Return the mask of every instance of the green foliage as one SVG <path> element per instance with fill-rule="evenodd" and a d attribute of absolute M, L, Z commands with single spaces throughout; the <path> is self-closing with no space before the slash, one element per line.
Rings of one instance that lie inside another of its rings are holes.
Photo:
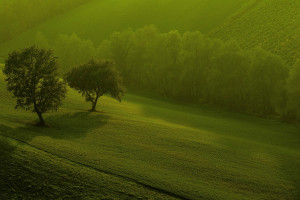
<path fill-rule="evenodd" d="M 79 38 L 76 34 L 72 34 L 71 36 L 65 35 L 60 35 L 56 40 L 53 48 L 57 56 L 58 54 L 58 60 L 59 64 L 64 71 L 67 71 L 74 67 L 79 65 L 80 63 L 84 63 L 90 60 L 95 55 L 96 51 L 96 50 L 93 44 L 90 40 L 84 40 Z"/>
<path fill-rule="evenodd" d="M 133 31 L 132 30 L 115 33 L 99 47 L 98 56 L 109 58 L 115 60 L 118 68 L 124 77 L 126 84 L 133 88 L 153 91 L 159 94 L 167 97 L 191 102 L 212 104 L 228 108 L 234 110 L 265 116 L 280 114 L 282 110 L 286 109 L 285 86 L 289 71 L 281 58 L 260 48 L 256 48 L 250 51 L 243 50 L 236 42 L 232 41 L 224 42 L 207 37 L 198 32 L 188 32 L 181 34 L 177 31 L 172 31 L 168 33 L 159 33 L 154 26 L 147 26 L 147 27 Z"/>
<path fill-rule="evenodd" d="M 259 48 L 252 51 L 251 57 L 252 61 L 249 71 L 248 79 L 249 97 L 248 99 L 251 106 L 249 106 L 252 112 L 261 114 L 262 115 L 266 115 L 275 114 L 276 109 L 279 104 L 283 104 L 285 100 L 281 98 L 285 85 L 285 81 L 287 80 L 289 71 L 287 67 L 284 64 L 280 57 L 270 53 Z"/>
<path fill-rule="evenodd" d="M 92 107 L 91 111 L 95 111 L 97 103 L 99 98 L 105 94 L 110 94 L 114 98 L 120 101 L 124 93 L 124 89 L 122 84 L 122 80 L 119 74 L 116 70 L 112 61 L 104 60 L 100 61 L 90 60 L 90 61 L 75 68 L 73 68 L 70 72 L 66 74 L 66 80 L 70 86 L 70 87 L 75 89 L 85 97 L 87 101 L 92 102 Z"/>
<path fill-rule="evenodd" d="M 40 119 L 40 124 L 44 126 L 44 121 L 41 115 L 51 110 L 57 110 L 60 105 L 62 100 L 65 96 L 66 88 L 64 84 L 57 76 L 57 65 L 56 60 L 51 50 L 40 49 L 33 45 L 32 47 L 26 48 L 19 51 L 15 51 L 9 54 L 8 59 L 6 60 L 3 72 L 6 76 L 7 88 L 17 100 L 16 108 L 21 108 L 26 110 L 30 110 L 37 113 Z"/>
<path fill-rule="evenodd" d="M 61 36 L 56 40 L 54 48 L 58 56 L 62 71 L 66 71 L 79 63 L 83 63 L 94 57 L 114 60 L 118 69 L 124 78 L 125 85 L 131 88 L 151 91 L 166 97 L 188 102 L 211 104 L 242 112 L 265 116 L 285 115 L 288 101 L 286 85 L 289 74 L 289 69 L 281 58 L 259 47 L 253 49 L 249 51 L 242 49 L 238 43 L 233 40 L 226 42 L 210 38 L 197 31 L 181 33 L 177 31 L 171 31 L 167 33 L 160 33 L 155 26 L 151 25 L 135 30 L 130 29 L 114 33 L 96 49 L 91 41 L 80 39 L 77 35 Z M 39 34 L 36 39 L 43 44 L 47 44 L 47 39 L 43 38 L 43 35 Z"/>
<path fill-rule="evenodd" d="M 287 116 L 289 118 L 296 119 L 300 120 L 300 61 L 298 61 L 291 70 L 290 72 L 290 76 L 288 80 L 287 89 L 288 97 Z"/>
<path fill-rule="evenodd" d="M 60 35 L 52 41 L 47 38 L 42 32 L 38 32 L 36 36 L 35 43 L 38 46 L 45 48 L 51 47 L 57 56 L 57 61 L 60 67 L 60 71 L 64 72 L 68 71 L 74 67 L 79 65 L 80 63 L 84 63 L 88 62 L 92 58 L 96 56 L 98 50 L 94 47 L 94 45 L 90 40 L 86 40 L 79 38 L 76 34 L 68 35 Z"/>

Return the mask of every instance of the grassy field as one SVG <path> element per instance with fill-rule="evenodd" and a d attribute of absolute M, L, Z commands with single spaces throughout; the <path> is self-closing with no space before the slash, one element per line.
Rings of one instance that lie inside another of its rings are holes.
<path fill-rule="evenodd" d="M 49 153 L 23 142 L 0 135 L 0 187 L 0 199 L 148 199 L 176 199 L 175 197 L 159 192 L 154 189 L 148 188 L 131 180 L 113 175 L 71 160 Z"/>
<path fill-rule="evenodd" d="M 70 89 L 63 106 L 58 112 L 44 115 L 49 128 L 41 128 L 32 125 L 36 119 L 35 114 L 29 112 L 14 110 L 14 101 L 5 90 L 2 74 L 0 80 L 0 171 L 0 198 L 47 198 L 126 199 L 170 199 L 175 198 L 198 199 L 300 199 L 300 127 L 273 120 L 263 119 L 206 107 L 198 107 L 129 93 L 123 102 L 119 103 L 105 96 L 99 103 L 98 108 L 99 112 L 94 113 L 86 112 L 90 107 L 79 94 Z"/>

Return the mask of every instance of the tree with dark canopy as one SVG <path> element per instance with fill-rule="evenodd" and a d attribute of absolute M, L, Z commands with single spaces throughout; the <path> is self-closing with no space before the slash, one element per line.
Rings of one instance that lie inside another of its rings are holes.
<path fill-rule="evenodd" d="M 58 78 L 58 68 L 56 60 L 51 50 L 41 49 L 33 45 L 32 47 L 26 48 L 19 51 L 14 51 L 10 53 L 4 67 L 3 72 L 6 76 L 7 87 L 8 91 L 12 92 L 17 101 L 15 108 L 19 108 L 27 110 L 31 110 L 37 114 L 40 120 L 38 125 L 45 126 L 45 123 L 42 114 L 52 110 L 57 110 L 60 105 L 62 100 L 65 96 L 66 90 L 66 84 Z"/>
<path fill-rule="evenodd" d="M 121 102 L 121 98 L 124 94 L 124 88 L 122 84 L 122 80 L 120 76 L 118 71 L 114 68 L 114 62 L 107 60 L 93 60 L 93 59 L 88 62 L 79 66 L 79 67 L 74 68 L 66 74 L 66 80 L 71 88 L 75 89 L 84 96 L 87 101 L 92 103 L 92 109 L 89 111 L 96 111 L 96 106 L 99 98 L 105 94 L 110 94 L 110 96 L 116 99 Z"/>

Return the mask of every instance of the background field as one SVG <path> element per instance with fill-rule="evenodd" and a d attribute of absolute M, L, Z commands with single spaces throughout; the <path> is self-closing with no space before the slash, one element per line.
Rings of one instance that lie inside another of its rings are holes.
<path fill-rule="evenodd" d="M 300 1 L 294 0 L 289 1 L 283 0 L 257 0 L 242 9 L 237 13 L 230 17 L 231 18 L 217 30 L 212 33 L 213 38 L 214 37 L 220 38 L 224 40 L 233 39 L 239 42 L 246 49 L 252 48 L 256 46 L 260 46 L 263 48 L 281 56 L 284 60 L 290 64 L 294 63 L 298 59 L 300 58 L 300 16 L 299 12 L 300 8 Z"/>
<path fill-rule="evenodd" d="M 177 0 L 130 0 L 126 1 L 118 0 L 92 0 L 84 5 L 65 14 L 54 18 L 43 23 L 31 30 L 21 35 L 19 39 L 26 37 L 31 38 L 38 31 L 44 32 L 50 37 L 59 34 L 69 34 L 76 33 L 81 37 L 90 39 L 99 44 L 102 40 L 107 38 L 112 32 L 119 31 L 129 28 L 139 28 L 151 24 L 156 26 L 163 31 L 168 31 L 173 29 L 177 29 L 182 31 L 191 30 L 189 31 L 198 30 L 206 32 L 217 26 L 222 24 L 225 20 L 250 0 L 225 0 L 221 5 L 219 0 L 208 1 L 204 0 L 197 1 L 193 0 L 188 0 L 184 2 Z M 216 15 L 214 11 L 219 11 Z"/>
<path fill-rule="evenodd" d="M 245 49 L 261 46 L 265 49 L 277 54 L 284 58 L 287 63 L 293 64 L 299 56 L 300 47 L 300 16 L 298 11 L 300 10 L 300 2 L 297 0 L 242 0 L 188 0 L 184 1 L 176 0 L 130 0 L 126 1 L 118 0 L 91 0 L 83 5 L 60 16 L 54 17 L 27 31 L 7 42 L 0 44 L 0 62 L 5 57 L 8 52 L 14 49 L 26 46 L 34 42 L 38 32 L 43 32 L 48 39 L 53 40 L 60 34 L 70 34 L 75 33 L 80 37 L 86 39 L 90 39 L 96 46 L 100 44 L 102 40 L 108 38 L 110 34 L 116 31 L 121 31 L 130 27 L 134 29 L 142 27 L 146 25 L 152 24 L 159 28 L 160 31 L 165 32 L 175 29 L 181 31 L 200 31 L 211 36 L 225 40 L 231 39 L 236 40 L 243 45 Z"/>
<path fill-rule="evenodd" d="M 101 100 L 99 106 L 99 112 L 95 113 L 86 112 L 91 106 L 84 102 L 81 96 L 71 89 L 60 112 L 46 115 L 46 120 L 50 128 L 39 128 L 31 125 L 37 117 L 33 113 L 13 110 L 14 102 L 4 88 L 3 76 L 1 76 L 0 117 L 0 139 L 2 143 L 6 140 L 9 144 L 1 145 L 1 151 L 8 152 L 14 159 L 2 158 L 5 162 L 4 166 L 8 168 L 2 176 L 10 177 L 6 183 L 7 189 L 2 189 L 1 198 L 16 192 L 20 195 L 42 194 L 36 191 L 50 191 L 46 195 L 73 197 L 79 195 L 74 188 L 79 186 L 81 193 L 91 198 L 97 197 L 102 198 L 112 197 L 127 198 L 159 197 L 168 199 L 175 196 L 192 199 L 299 199 L 299 184 L 300 146 L 299 127 L 272 120 L 267 120 L 210 108 L 185 105 L 128 93 L 123 104 L 106 97 Z M 47 173 L 52 174 L 50 179 L 44 179 Z M 10 173 L 17 174 L 15 178 L 11 178 Z M 32 189 L 25 191 L 23 185 Z M 49 187 L 42 184 L 50 183 Z M 61 184 L 60 178 L 64 180 Z"/>
<path fill-rule="evenodd" d="M 257 46 L 261 46 L 266 49 L 283 57 L 288 64 L 293 64 L 299 56 L 300 49 L 299 48 L 300 40 L 299 36 L 300 18 L 299 12 L 300 8 L 300 2 L 296 0 L 216 0 L 188 0 L 184 1 L 176 0 L 129 0 L 125 2 L 121 0 L 91 0 L 83 5 L 64 14 L 50 19 L 12 39 L 0 45 L 0 61 L 5 57 L 8 52 L 14 49 L 26 46 L 34 42 L 38 32 L 43 32 L 51 41 L 61 34 L 69 34 L 76 33 L 80 38 L 89 39 L 97 46 L 112 33 L 116 31 L 121 31 L 130 27 L 134 29 L 142 27 L 146 25 L 152 24 L 159 28 L 163 33 L 174 29 L 181 31 L 200 31 L 211 36 L 225 40 L 231 39 L 236 40 L 240 43 L 247 49 Z"/>

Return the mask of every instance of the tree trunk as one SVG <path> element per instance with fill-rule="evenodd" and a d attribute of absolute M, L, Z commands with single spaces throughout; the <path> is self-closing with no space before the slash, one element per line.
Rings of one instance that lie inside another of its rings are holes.
<path fill-rule="evenodd" d="M 96 107 L 99 96 L 98 98 L 97 96 L 94 102 L 92 102 L 92 109 L 89 111 L 94 112 L 96 111 Z"/>
<path fill-rule="evenodd" d="M 45 126 L 45 123 L 41 113 L 39 112 L 37 112 L 37 114 L 39 118 L 40 121 L 39 122 L 37 125 L 40 126 Z"/>
<path fill-rule="evenodd" d="M 34 103 L 34 109 L 38 116 L 40 121 L 38 121 L 40 122 L 36 124 L 39 126 L 45 126 L 45 124 L 44 120 L 42 116 L 42 114 L 37 107 L 36 101 L 32 102 Z"/>
<path fill-rule="evenodd" d="M 96 110 L 96 103 L 94 101 L 92 104 L 92 109 L 89 111 L 95 112 Z"/>

